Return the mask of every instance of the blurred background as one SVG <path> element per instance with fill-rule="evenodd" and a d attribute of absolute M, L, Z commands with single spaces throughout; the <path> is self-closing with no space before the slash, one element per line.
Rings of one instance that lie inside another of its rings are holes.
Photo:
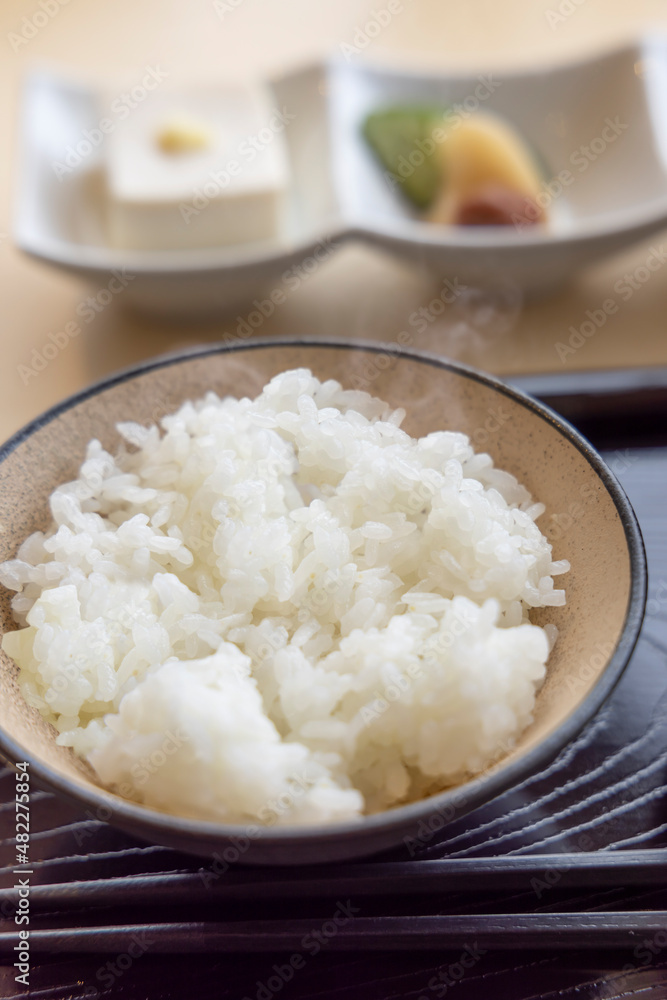
<path fill-rule="evenodd" d="M 416 70 L 487 72 L 546 67 L 610 48 L 667 23 L 667 10 L 660 0 L 467 0 L 393 0 L 395 14 L 360 50 L 358 33 L 385 3 L 376 0 L 60 0 L 3 0 L 0 10 L 0 112 L 3 155 L 0 159 L 0 309 L 2 313 L 2 363 L 0 367 L 0 435 L 3 439 L 52 404 L 110 372 L 161 353 L 231 336 L 252 307 L 252 299 L 206 321 L 137 314 L 117 293 L 37 371 L 33 359 L 80 315 L 92 288 L 78 278 L 27 257 L 13 246 L 12 221 L 17 185 L 27 167 L 18 156 L 20 90 L 26 74 L 36 65 L 69 72 L 105 89 L 120 78 L 140 78 L 148 65 L 169 74 L 170 86 L 240 82 L 271 78 L 356 46 L 352 56 Z M 608 296 L 619 280 L 645 262 L 660 233 L 581 272 L 573 282 L 546 297 L 534 299 L 511 293 L 499 301 L 453 302 L 415 334 L 413 346 L 444 354 L 501 375 L 666 365 L 667 351 L 664 324 L 667 302 L 667 269 L 658 269 L 640 290 L 605 320 L 603 328 L 565 356 L 557 349 Z M 260 326 L 259 336 L 360 337 L 393 342 L 413 311 L 429 303 L 443 283 L 439 276 L 372 248 L 349 242 L 297 286 Z"/>

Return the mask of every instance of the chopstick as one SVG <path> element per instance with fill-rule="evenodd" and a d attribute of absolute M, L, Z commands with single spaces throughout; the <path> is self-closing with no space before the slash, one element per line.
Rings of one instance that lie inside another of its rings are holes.
<path fill-rule="evenodd" d="M 145 945 L 143 950 L 155 953 L 253 953 L 309 950 L 309 942 L 322 941 L 321 947 L 337 951 L 352 951 L 461 949 L 467 946 L 482 949 L 620 949 L 634 947 L 646 937 L 665 933 L 667 910 L 653 912 L 561 913 L 516 915 L 351 917 L 340 927 L 333 921 L 298 919 L 220 923 L 200 923 L 131 924 L 89 928 L 61 928 L 29 931 L 31 954 L 72 952 L 121 953 L 133 942 Z M 11 953 L 17 942 L 17 931 L 0 933 L 0 952 Z"/>
<path fill-rule="evenodd" d="M 667 850 L 653 850 L 569 855 L 510 856 L 403 862 L 384 862 L 290 869 L 230 868 L 224 872 L 212 862 L 202 866 L 199 872 L 139 875 L 31 886 L 30 903 L 35 910 L 114 906 L 197 903 L 208 899 L 242 901 L 323 898 L 344 895 L 352 898 L 482 892 L 510 890 L 534 892 L 538 895 L 552 887 L 571 888 L 642 886 L 667 886 Z M 16 902 L 15 889 L 0 889 L 0 904 Z"/>

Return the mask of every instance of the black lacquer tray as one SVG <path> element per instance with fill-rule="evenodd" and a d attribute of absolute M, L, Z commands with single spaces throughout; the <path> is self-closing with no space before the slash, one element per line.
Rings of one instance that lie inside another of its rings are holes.
<path fill-rule="evenodd" d="M 99 996 L 159 1000 L 269 1000 L 275 996 L 322 1000 L 456 997 L 519 1000 L 553 997 L 582 1000 L 667 997 L 667 459 L 667 371 L 634 371 L 515 378 L 515 385 L 540 397 L 574 423 L 601 451 L 635 507 L 645 539 L 649 566 L 649 598 L 643 631 L 629 667 L 610 701 L 580 736 L 552 764 L 484 807 L 438 831 L 425 831 L 418 842 L 365 863 L 302 871 L 217 866 L 167 849 L 141 843 L 37 789 L 31 795 L 30 988 L 16 982 L 16 927 L 14 772 L 0 771 L 0 997 L 85 998 Z"/>

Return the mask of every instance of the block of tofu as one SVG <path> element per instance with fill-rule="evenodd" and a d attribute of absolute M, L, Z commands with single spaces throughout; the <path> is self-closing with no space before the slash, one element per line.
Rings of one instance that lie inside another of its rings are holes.
<path fill-rule="evenodd" d="M 291 118 L 288 110 L 272 103 L 265 87 L 222 88 L 182 92 L 154 92 L 134 108 L 124 105 L 124 116 L 115 122 L 106 144 L 107 223 L 110 244 L 118 248 L 144 250 L 203 248 L 260 241 L 276 237 L 280 231 L 288 183 L 289 166 L 284 132 Z"/>

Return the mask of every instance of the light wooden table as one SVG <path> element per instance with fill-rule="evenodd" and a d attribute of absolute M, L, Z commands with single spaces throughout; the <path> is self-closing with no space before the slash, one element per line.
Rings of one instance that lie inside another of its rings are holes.
<path fill-rule="evenodd" d="M 74 279 L 23 257 L 11 244 L 11 212 L 14 171 L 21 170 L 13 155 L 20 79 L 27 66 L 39 61 L 63 64 L 102 80 L 155 63 L 167 69 L 173 81 L 230 80 L 266 75 L 304 63 L 354 41 L 355 33 L 386 0 L 142 0 L 3 0 L 0 9 L 0 111 L 3 154 L 0 158 L 0 297 L 2 349 L 0 372 L 0 440 L 60 399 L 113 370 L 182 345 L 211 342 L 236 329 L 236 313 L 210 325 L 172 325 L 130 314 L 120 296 L 38 375 L 25 382 L 18 370 L 46 341 L 49 333 L 63 329 L 90 290 Z M 466 66 L 481 70 L 564 59 L 633 36 L 666 16 L 663 0 L 658 0 L 513 0 L 402 0 L 400 11 L 368 48 L 389 53 L 402 64 L 446 68 Z M 546 300 L 528 303 L 505 316 L 504 322 L 467 333 L 451 313 L 439 317 L 414 339 L 416 346 L 448 354 L 500 374 L 588 368 L 667 364 L 667 268 L 659 271 L 580 350 L 561 361 L 555 346 L 608 296 L 615 282 L 646 259 L 649 243 L 586 272 L 575 285 Z M 432 299 L 437 287 L 433 279 L 366 249 L 349 246 L 311 277 L 262 325 L 261 336 L 304 335 L 394 339 L 412 311 Z M 42 25 L 26 43 L 15 38 L 31 32 L 23 18 Z"/>

